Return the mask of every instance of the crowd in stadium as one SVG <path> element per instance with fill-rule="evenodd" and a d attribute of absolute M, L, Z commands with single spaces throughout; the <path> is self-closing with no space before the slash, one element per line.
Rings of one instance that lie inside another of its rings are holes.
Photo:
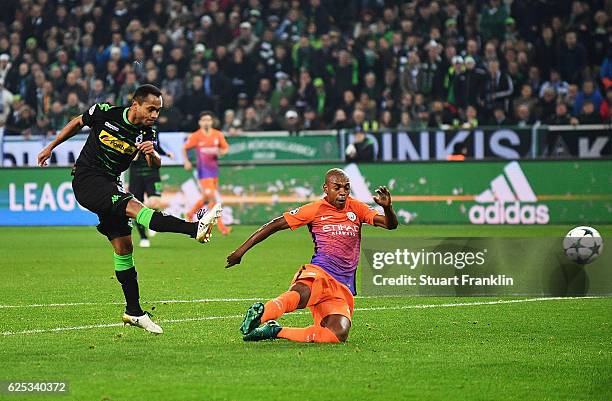
<path fill-rule="evenodd" d="M 367 131 L 387 129 L 413 129 L 486 125 L 531 125 L 537 120 L 545 124 L 610 124 L 612 96 L 612 1 L 524 0 L 393 1 L 373 0 L 235 0 L 3 0 L 0 16 L 0 124 L 9 135 L 52 134 L 94 102 L 128 104 L 137 85 L 150 82 L 164 90 L 164 106 L 158 123 L 161 131 L 189 131 L 197 127 L 197 117 L 202 110 L 211 110 L 219 117 L 219 127 L 232 136 L 243 131 L 340 129 L 360 127 Z"/>

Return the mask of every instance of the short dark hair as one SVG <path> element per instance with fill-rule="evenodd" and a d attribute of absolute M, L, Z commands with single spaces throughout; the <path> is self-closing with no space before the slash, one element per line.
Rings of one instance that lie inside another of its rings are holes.
<path fill-rule="evenodd" d="M 202 111 L 199 115 L 199 119 L 200 119 L 205 116 L 210 116 L 214 121 L 215 117 L 215 116 L 213 112 L 209 111 Z"/>
<path fill-rule="evenodd" d="M 138 87 L 135 91 L 132 100 L 141 103 L 150 95 L 158 97 L 162 95 L 160 89 L 153 85 L 149 84 L 145 84 Z"/>

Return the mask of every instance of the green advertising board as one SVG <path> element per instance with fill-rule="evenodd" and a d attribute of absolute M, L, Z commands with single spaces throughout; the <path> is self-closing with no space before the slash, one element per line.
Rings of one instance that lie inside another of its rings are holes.
<path fill-rule="evenodd" d="M 224 205 L 224 219 L 229 224 L 261 224 L 289 209 L 321 197 L 324 172 L 330 167 L 343 167 L 350 176 L 353 196 L 371 204 L 374 189 L 381 184 L 391 188 L 395 208 L 402 224 L 583 224 L 612 223 L 612 160 L 586 161 L 460 162 L 404 163 L 351 165 L 331 164 L 231 166 L 220 167 L 219 195 Z M 0 169 L 0 225 L 91 224 L 88 214 L 75 205 L 70 184 L 69 170 L 65 168 L 50 169 Z M 193 174 L 178 166 L 162 167 L 161 173 L 164 186 L 162 201 L 167 212 L 176 215 L 184 214 L 199 198 L 198 183 Z"/>
<path fill-rule="evenodd" d="M 554 224 L 577 223 L 612 223 L 612 161 L 542 161 L 514 162 L 438 163 L 410 163 L 347 165 L 317 164 L 294 166 L 276 166 L 222 167 L 220 179 L 220 195 L 224 204 L 231 208 L 233 220 L 242 223 L 259 224 L 295 206 L 319 198 L 322 193 L 323 176 L 326 170 L 333 167 L 344 167 L 351 179 L 353 197 L 371 203 L 374 189 L 380 185 L 387 185 L 392 191 L 395 207 L 402 223 L 429 224 Z M 167 194 L 179 192 L 186 187 L 185 181 L 193 181 L 189 173 L 179 168 L 164 169 Z"/>
<path fill-rule="evenodd" d="M 250 162 L 284 160 L 293 160 L 330 161 L 339 160 L 340 156 L 337 137 L 328 135 L 316 135 L 318 136 L 283 137 L 285 136 L 273 137 L 226 137 L 230 147 L 228 154 L 223 157 L 223 162 Z"/>

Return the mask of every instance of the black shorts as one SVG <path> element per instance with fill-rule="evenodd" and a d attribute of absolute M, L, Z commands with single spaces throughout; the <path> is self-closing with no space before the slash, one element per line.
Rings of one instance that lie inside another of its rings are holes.
<path fill-rule="evenodd" d="M 125 212 L 128 201 L 134 196 L 124 191 L 121 181 L 109 176 L 105 176 L 86 170 L 82 170 L 76 169 L 73 173 L 74 177 L 72 183 L 74 194 L 77 201 L 84 207 L 90 211 L 98 215 L 100 223 L 96 229 L 110 240 L 120 237 L 131 235 L 132 226 L 130 218 L 127 217 Z"/>
<path fill-rule="evenodd" d="M 148 197 L 158 196 L 156 197 L 161 197 L 161 180 L 159 174 L 147 176 L 139 176 L 131 174 L 130 176 L 129 187 L 130 193 L 134 194 L 134 197 L 142 202 L 144 201 L 144 197 L 145 193 Z"/>

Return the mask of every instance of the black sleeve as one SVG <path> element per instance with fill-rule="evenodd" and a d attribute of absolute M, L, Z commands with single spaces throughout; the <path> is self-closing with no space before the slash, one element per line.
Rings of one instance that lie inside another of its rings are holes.
<path fill-rule="evenodd" d="M 86 111 L 82 115 L 82 120 L 84 125 L 87 126 L 92 127 L 95 121 L 98 121 L 103 118 L 103 112 L 101 108 L 101 104 L 94 104 Z"/>

